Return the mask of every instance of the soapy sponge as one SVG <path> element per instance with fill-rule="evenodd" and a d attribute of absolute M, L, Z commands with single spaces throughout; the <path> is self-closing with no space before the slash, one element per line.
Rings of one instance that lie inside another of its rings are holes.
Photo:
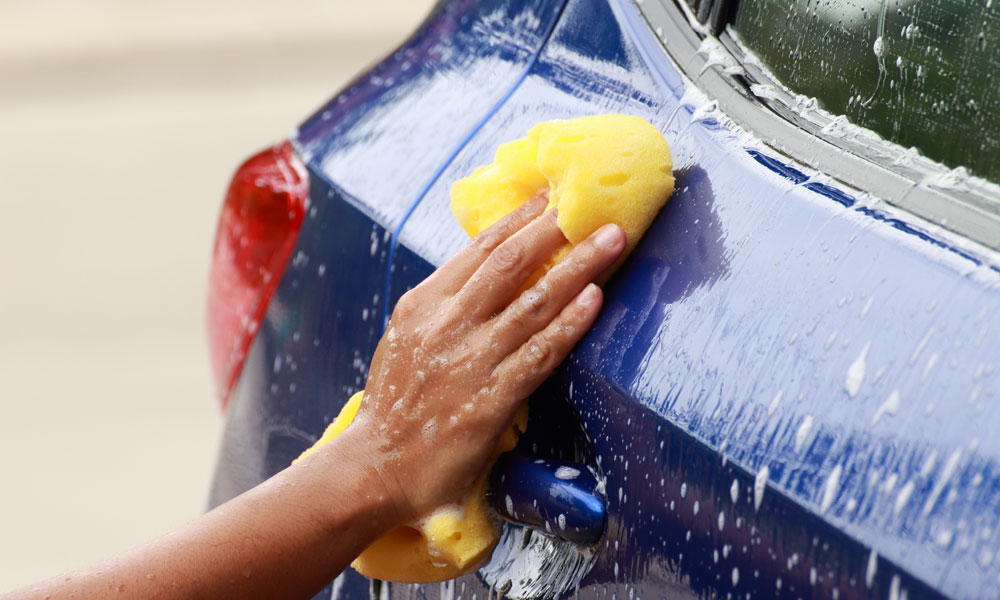
<path fill-rule="evenodd" d="M 461 501 L 437 509 L 419 521 L 398 527 L 381 537 L 364 550 L 352 564 L 353 569 L 368 577 L 397 582 L 422 583 L 442 581 L 452 579 L 475 569 L 487 558 L 499 539 L 499 526 L 486 503 L 485 497 L 487 476 L 492 465 L 500 454 L 514 448 L 527 423 L 527 406 L 523 405 L 518 412 L 513 423 L 502 435 L 486 469 L 474 482 L 468 494 Z M 311 454 L 343 432 L 355 417 L 361 405 L 364 392 L 358 392 L 351 397 L 317 442 L 298 457 L 295 462 Z"/>
<path fill-rule="evenodd" d="M 498 146 L 493 164 L 477 168 L 471 175 L 453 184 L 451 206 L 455 218 L 471 238 L 540 192 L 548 190 L 550 207 L 559 206 L 557 223 L 568 241 L 526 284 L 530 285 L 581 241 L 605 223 L 615 222 L 626 231 L 628 243 L 620 261 L 633 249 L 673 190 L 672 162 L 668 146 L 659 131 L 643 118 L 625 115 L 602 115 L 536 124 L 525 137 Z M 512 450 L 527 424 L 526 404 L 501 438 L 486 470 L 478 477 L 468 495 L 458 503 L 442 507 L 417 522 L 401 526 L 375 541 L 351 565 L 363 575 L 388 581 L 422 583 L 447 580 L 474 570 L 487 558 L 499 539 L 499 527 L 485 501 L 486 479 L 492 464 L 501 453 Z M 336 437 L 350 424 L 361 406 L 362 392 L 355 393 L 315 445 L 303 453 L 300 460 Z"/>
<path fill-rule="evenodd" d="M 453 183 L 450 209 L 468 236 L 473 237 L 538 193 L 547 190 L 549 195 L 549 207 L 558 206 L 557 224 L 569 242 L 531 280 L 536 279 L 565 255 L 573 245 L 583 240 L 602 225 L 613 222 L 622 227 L 627 236 L 627 246 L 617 265 L 631 252 L 673 191 L 672 161 L 668 145 L 660 132 L 644 118 L 627 115 L 596 115 L 567 120 L 548 121 L 536 124 L 525 137 L 499 146 L 492 164 L 478 168 L 469 176 Z"/>

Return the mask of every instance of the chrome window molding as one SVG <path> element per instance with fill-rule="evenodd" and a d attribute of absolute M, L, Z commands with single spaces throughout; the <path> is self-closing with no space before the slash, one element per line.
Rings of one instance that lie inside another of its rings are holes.
<path fill-rule="evenodd" d="M 818 107 L 815 99 L 799 96 L 782 86 L 754 56 L 746 50 L 726 24 L 734 12 L 735 2 L 723 0 L 704 8 L 705 0 L 697 11 L 708 16 L 703 24 L 683 0 L 632 0 L 672 61 L 727 117 L 774 150 L 790 159 L 949 231 L 994 250 L 1000 250 L 1000 185 L 968 174 L 963 168 L 950 169 L 921 155 L 914 149 L 903 148 Z"/>

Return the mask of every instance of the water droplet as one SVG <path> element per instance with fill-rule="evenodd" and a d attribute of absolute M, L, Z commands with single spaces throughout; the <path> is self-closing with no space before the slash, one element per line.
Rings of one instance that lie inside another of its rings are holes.
<path fill-rule="evenodd" d="M 894 574 L 891 580 L 889 592 L 888 596 L 888 600 L 901 600 L 900 589 L 901 582 L 899 575 Z"/>
<path fill-rule="evenodd" d="M 911 366 L 915 364 L 920 354 L 929 341 L 934 332 L 934 328 L 932 326 L 918 344 L 910 358 L 909 363 Z"/>
<path fill-rule="evenodd" d="M 888 414 L 892 415 L 896 414 L 900 404 L 900 394 L 898 390 L 893 390 L 887 399 L 877 410 L 871 422 L 873 426 L 877 423 L 882 416 Z"/>
<path fill-rule="evenodd" d="M 868 558 L 865 576 L 865 584 L 868 589 L 872 588 L 877 569 L 877 563 L 878 555 L 876 551 L 872 549 Z"/>
<path fill-rule="evenodd" d="M 835 330 L 830 335 L 827 339 L 824 344 L 824 350 L 829 350 L 834 343 L 839 333 Z"/>
<path fill-rule="evenodd" d="M 769 467 L 763 466 L 758 472 L 755 478 L 754 485 L 754 505 L 755 511 L 760 509 L 766 488 L 766 484 L 769 476 Z"/>
<path fill-rule="evenodd" d="M 813 417 L 810 415 L 806 415 L 803 419 L 795 435 L 794 447 L 796 452 L 800 452 L 809 435 L 813 422 Z"/>
<path fill-rule="evenodd" d="M 884 50 L 884 40 L 882 36 L 878 36 L 875 40 L 873 44 L 873 51 L 876 56 L 880 58 L 882 57 Z"/>
<path fill-rule="evenodd" d="M 863 320 L 866 317 L 872 307 L 874 299 L 874 296 L 870 296 L 861 311 L 860 316 Z"/>
<path fill-rule="evenodd" d="M 870 340 L 864 346 L 860 354 L 849 367 L 846 373 L 844 387 L 851 398 L 856 397 L 859 391 L 865 377 L 867 356 L 871 345 Z"/>
<path fill-rule="evenodd" d="M 931 491 L 924 505 L 922 512 L 923 516 L 929 515 L 943 490 L 948 483 L 956 468 L 961 456 L 961 449 L 954 451 L 943 468 Z"/>
<path fill-rule="evenodd" d="M 835 499 L 839 489 L 840 478 L 842 473 L 842 465 L 838 464 L 831 472 L 825 483 L 821 503 L 821 512 L 826 512 L 830 507 Z"/>
<path fill-rule="evenodd" d="M 894 515 L 899 515 L 907 503 L 914 490 L 915 486 L 914 481 L 908 481 L 900 490 L 895 501 L 893 509 Z"/>
<path fill-rule="evenodd" d="M 950 545 L 953 538 L 953 533 L 949 530 L 941 530 L 935 537 L 935 542 L 943 548 L 947 548 Z"/>
<path fill-rule="evenodd" d="M 777 410 L 781 401 L 783 394 L 783 390 L 779 390 L 769 405 L 767 409 L 767 415 L 770 416 Z"/>
<path fill-rule="evenodd" d="M 936 352 L 929 357 L 922 374 L 921 381 L 926 380 L 929 374 L 936 364 L 939 357 Z"/>

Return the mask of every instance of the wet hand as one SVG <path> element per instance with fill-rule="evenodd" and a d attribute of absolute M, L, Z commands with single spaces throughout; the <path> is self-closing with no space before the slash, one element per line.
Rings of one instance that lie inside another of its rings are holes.
<path fill-rule="evenodd" d="M 503 431 L 508 427 L 521 403 L 558 366 L 595 321 L 604 298 L 599 287 L 590 282 L 615 261 L 626 246 L 624 231 L 614 224 L 601 227 L 529 289 L 519 294 L 526 279 L 567 241 L 557 226 L 554 209 L 544 213 L 546 198 L 536 197 L 478 236 L 425 281 L 399 299 L 372 363 L 362 406 L 352 428 L 366 446 L 372 463 L 402 522 L 410 521 L 461 497 L 483 469 Z"/>

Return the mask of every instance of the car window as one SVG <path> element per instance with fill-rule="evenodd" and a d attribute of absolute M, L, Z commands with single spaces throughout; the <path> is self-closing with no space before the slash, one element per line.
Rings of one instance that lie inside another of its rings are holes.
<path fill-rule="evenodd" d="M 741 3 L 732 28 L 743 43 L 794 93 L 815 97 L 824 108 L 905 147 L 916 147 L 921 153 L 950 167 L 963 167 L 974 174 L 1000 183 L 1000 1 L 924 0 L 754 0 Z"/>

